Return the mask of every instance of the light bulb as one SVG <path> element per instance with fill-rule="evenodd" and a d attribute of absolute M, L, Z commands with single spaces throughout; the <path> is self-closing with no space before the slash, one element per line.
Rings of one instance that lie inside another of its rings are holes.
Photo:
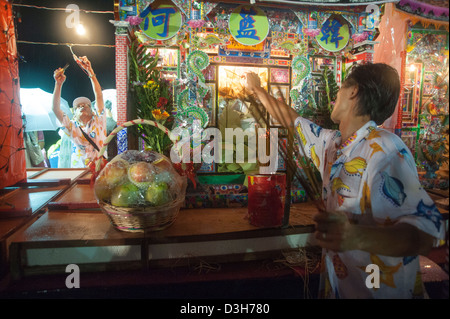
<path fill-rule="evenodd" d="M 76 27 L 76 30 L 77 34 L 82 35 L 84 35 L 86 32 L 86 30 L 82 24 L 78 24 Z"/>

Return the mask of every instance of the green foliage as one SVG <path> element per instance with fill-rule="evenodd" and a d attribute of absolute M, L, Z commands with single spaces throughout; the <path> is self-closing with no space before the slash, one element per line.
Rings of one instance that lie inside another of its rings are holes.
<path fill-rule="evenodd" d="M 325 67 L 322 72 L 321 81 L 325 90 L 319 92 L 319 101 L 316 101 L 313 93 L 308 95 L 308 102 L 306 107 L 302 108 L 298 115 L 309 119 L 321 126 L 322 128 L 336 129 L 339 127 L 331 121 L 331 116 L 332 108 L 337 96 L 339 89 L 335 80 L 333 72 L 330 71 L 328 67 Z"/>
<path fill-rule="evenodd" d="M 322 121 L 321 126 L 325 128 L 337 129 L 337 125 L 332 122 L 331 118 L 331 114 L 334 102 L 335 102 L 339 88 L 337 85 L 333 72 L 330 71 L 328 67 L 324 67 L 322 74 L 322 81 L 324 82 L 325 90 L 321 92 L 321 102 L 319 108 L 319 110 L 322 116 Z"/>
<path fill-rule="evenodd" d="M 130 42 L 129 53 L 130 91 L 133 97 L 135 111 L 138 118 L 156 121 L 164 126 L 168 127 L 173 124 L 173 116 L 171 115 L 173 107 L 170 89 L 170 84 L 165 80 L 161 78 L 160 72 L 157 66 L 159 57 L 158 54 L 153 56 L 147 52 L 148 47 L 141 44 L 136 39 Z M 134 132 L 141 136 L 149 148 L 160 153 L 165 153 L 172 144 L 171 140 L 160 129 L 147 125 L 139 125 L 131 127 Z"/>
<path fill-rule="evenodd" d="M 333 72 L 329 72 L 331 71 L 326 66 L 323 70 L 322 74 L 322 78 L 325 84 L 325 90 L 322 94 L 322 107 L 323 111 L 325 108 L 331 115 L 332 108 L 332 104 L 336 99 L 339 88 L 335 80 Z"/>

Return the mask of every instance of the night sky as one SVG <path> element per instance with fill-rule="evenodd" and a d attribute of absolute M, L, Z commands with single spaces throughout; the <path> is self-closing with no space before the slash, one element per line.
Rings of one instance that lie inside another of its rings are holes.
<path fill-rule="evenodd" d="M 16 15 L 16 41 L 22 41 L 60 43 L 70 43 L 93 44 L 114 45 L 114 37 L 115 28 L 108 20 L 114 20 L 113 14 L 104 14 L 80 12 L 80 20 L 87 30 L 87 34 L 83 36 L 77 35 L 74 29 L 66 28 L 66 20 L 69 14 L 64 11 L 53 11 L 42 9 L 13 6 L 13 10 Z M 69 68 L 65 71 L 67 78 L 62 91 L 62 96 L 71 106 L 74 99 L 79 96 L 86 96 L 93 100 L 94 96 L 89 78 L 73 59 L 69 47 L 61 45 L 25 44 L 18 42 L 17 46 L 19 55 L 23 58 L 19 65 L 20 87 L 25 88 L 40 88 L 48 92 L 53 92 L 54 86 L 53 71 L 69 62 Z M 113 47 L 79 46 L 73 46 L 74 53 L 79 56 L 88 56 L 99 81 L 103 89 L 115 89 L 115 52 Z M 23 4 L 51 8 L 65 8 L 70 4 L 77 4 L 81 10 L 114 11 L 114 0 L 108 0 L 24 0 L 15 0 L 13 4 Z M 45 135 L 50 137 L 48 145 L 52 142 L 52 131 L 47 131 Z"/>

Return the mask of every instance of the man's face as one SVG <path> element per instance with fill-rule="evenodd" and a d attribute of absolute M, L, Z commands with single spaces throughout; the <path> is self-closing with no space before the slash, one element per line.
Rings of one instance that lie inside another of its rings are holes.
<path fill-rule="evenodd" d="M 334 107 L 332 108 L 331 118 L 334 123 L 339 124 L 341 120 L 351 115 L 351 109 L 353 104 L 351 100 L 351 96 L 353 87 L 346 87 L 342 86 L 338 92 Z"/>
<path fill-rule="evenodd" d="M 74 106 L 74 113 L 75 117 L 83 122 L 87 122 L 85 121 L 88 120 L 93 116 L 93 113 L 90 104 L 86 103 L 81 103 Z"/>

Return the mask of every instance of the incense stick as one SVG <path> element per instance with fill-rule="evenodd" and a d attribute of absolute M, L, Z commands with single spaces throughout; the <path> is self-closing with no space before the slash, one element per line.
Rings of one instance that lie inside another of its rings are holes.
<path fill-rule="evenodd" d="M 288 133 L 288 137 L 295 141 L 299 148 L 294 147 L 292 150 L 294 154 L 289 154 L 288 149 L 281 143 L 278 144 L 280 153 L 287 166 L 292 171 L 293 175 L 304 189 L 307 195 L 319 210 L 324 210 L 324 204 L 321 198 L 322 183 L 317 177 L 313 169 L 314 165 L 311 159 L 307 156 L 303 146 L 303 144 L 299 136 L 295 131 L 293 127 L 287 127 Z M 262 105 L 252 96 L 245 93 L 245 87 L 242 91 L 244 94 L 239 97 L 241 100 L 250 102 L 249 112 L 250 112 L 260 126 L 269 127 L 269 121 L 262 110 Z M 287 105 L 283 96 L 283 102 Z"/>

